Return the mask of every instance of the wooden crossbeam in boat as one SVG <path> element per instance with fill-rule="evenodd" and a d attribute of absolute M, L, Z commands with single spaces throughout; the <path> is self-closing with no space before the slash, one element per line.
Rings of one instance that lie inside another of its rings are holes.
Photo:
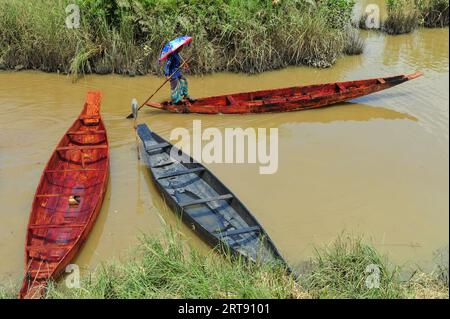
<path fill-rule="evenodd" d="M 102 149 L 106 149 L 109 147 L 106 145 L 87 145 L 85 146 L 75 146 L 59 147 L 55 150 L 59 151 L 78 150 L 87 150 Z"/>
<path fill-rule="evenodd" d="M 60 173 L 69 172 L 86 171 L 97 171 L 102 172 L 100 171 L 105 171 L 105 169 L 101 169 L 85 168 L 76 168 L 78 169 L 73 169 L 55 170 L 46 170 L 45 173 Z"/>
<path fill-rule="evenodd" d="M 342 92 L 348 91 L 347 90 L 347 88 L 343 85 L 340 83 L 336 83 L 336 85 L 341 93 Z"/>
<path fill-rule="evenodd" d="M 204 167 L 200 167 L 198 168 L 182 170 L 170 173 L 165 174 L 159 177 L 157 177 L 158 180 L 172 177 L 179 176 L 187 174 L 195 173 L 200 172 L 205 170 L 205 168 Z"/>
<path fill-rule="evenodd" d="M 39 251 L 53 249 L 69 249 L 74 246 L 72 245 L 60 245 L 52 244 L 49 244 L 45 245 L 30 245 L 26 246 L 26 250 L 31 251 Z"/>
<path fill-rule="evenodd" d="M 65 197 L 76 196 L 80 197 L 83 195 L 65 194 L 40 194 L 36 195 L 37 198 L 46 197 Z"/>
<path fill-rule="evenodd" d="M 67 132 L 67 135 L 82 135 L 99 134 L 104 134 L 107 132 L 104 130 L 88 130 L 86 131 L 71 131 Z"/>
<path fill-rule="evenodd" d="M 378 78 L 377 80 L 380 84 L 384 84 L 387 82 L 382 78 Z"/>
<path fill-rule="evenodd" d="M 30 229 L 38 229 L 55 228 L 81 228 L 87 225 L 85 224 L 69 224 L 65 223 L 67 224 L 34 224 L 29 226 Z"/>
<path fill-rule="evenodd" d="M 48 269 L 44 267 L 43 269 L 35 269 L 27 271 L 27 272 L 32 278 L 37 277 L 44 278 L 48 277 L 53 273 L 54 269 Z"/>
<path fill-rule="evenodd" d="M 85 115 L 81 115 L 80 114 L 79 119 L 84 120 L 99 120 L 100 118 L 100 116 L 98 115 L 91 115 L 87 114 Z"/>
<path fill-rule="evenodd" d="M 264 100 L 263 103 L 265 105 L 275 104 L 284 103 L 288 101 L 289 100 L 285 97 L 274 97 Z"/>
<path fill-rule="evenodd" d="M 162 149 L 171 146 L 171 144 L 167 143 L 163 142 L 165 143 L 154 144 L 150 145 L 145 144 L 145 150 L 148 152 L 158 149 Z"/>
<path fill-rule="evenodd" d="M 207 203 L 209 202 L 221 200 L 225 200 L 233 198 L 233 195 L 229 194 L 225 194 L 227 195 L 222 195 L 214 197 L 204 199 L 200 199 L 187 202 L 178 204 L 182 207 L 190 206 L 194 205 Z"/>
<path fill-rule="evenodd" d="M 153 166 L 150 167 L 154 168 L 160 168 L 166 166 L 171 165 L 177 162 L 174 161 L 169 161 L 165 162 L 159 163 Z"/>
<path fill-rule="evenodd" d="M 251 227 L 246 227 L 228 231 L 224 232 L 221 232 L 217 233 L 220 237 L 224 237 L 241 234 L 252 232 L 258 232 L 261 230 L 259 226 L 253 226 Z"/>
<path fill-rule="evenodd" d="M 227 95 L 226 97 L 230 105 L 233 105 L 237 104 L 237 103 L 233 96 L 231 95 Z"/>

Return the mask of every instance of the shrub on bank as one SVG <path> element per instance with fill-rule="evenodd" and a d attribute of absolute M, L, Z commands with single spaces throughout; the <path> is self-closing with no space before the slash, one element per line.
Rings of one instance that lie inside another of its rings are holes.
<path fill-rule="evenodd" d="M 203 73 L 219 71 L 229 71 L 255 73 L 292 65 L 309 65 L 319 67 L 330 67 L 341 54 L 345 54 L 348 39 L 344 27 L 349 21 L 354 2 L 350 0 L 325 0 L 313 4 L 305 0 L 280 1 L 262 0 L 240 1 L 235 0 L 165 1 L 141 0 L 76 0 L 81 9 L 81 27 L 77 29 L 68 29 L 64 26 L 66 5 L 73 1 L 65 0 L 0 0 L 0 61 L 3 66 L 12 69 L 16 67 L 49 71 L 69 72 L 75 75 L 86 72 L 132 74 L 161 73 L 160 66 L 156 61 L 163 44 L 177 35 L 191 34 L 195 39 L 186 54 L 194 57 L 190 65 L 193 73 Z"/>
<path fill-rule="evenodd" d="M 449 0 L 416 0 L 418 8 L 420 12 L 421 20 L 420 22 L 423 26 L 431 28 L 438 27 L 444 27 L 449 25 Z"/>
<path fill-rule="evenodd" d="M 410 33 L 418 27 L 419 23 L 419 18 L 420 16 L 414 0 L 386 0 L 387 10 L 387 17 L 383 24 L 383 30 L 389 34 L 399 34 Z"/>
<path fill-rule="evenodd" d="M 350 55 L 358 55 L 363 53 L 365 46 L 365 41 L 362 39 L 358 30 L 354 28 L 348 28 L 347 33 L 346 32 L 347 36 L 346 46 L 344 50 L 345 54 Z"/>
<path fill-rule="evenodd" d="M 409 33 L 416 29 L 419 26 L 430 28 L 445 27 L 449 25 L 449 0 L 386 0 L 387 17 L 382 23 L 382 29 L 389 34 L 398 34 Z M 361 29 L 367 29 L 366 22 L 368 16 L 367 13 L 363 13 L 355 25 Z"/>

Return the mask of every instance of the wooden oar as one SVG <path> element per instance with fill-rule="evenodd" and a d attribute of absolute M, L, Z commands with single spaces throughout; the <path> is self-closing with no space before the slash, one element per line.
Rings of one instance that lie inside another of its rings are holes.
<path fill-rule="evenodd" d="M 146 104 L 167 82 L 171 80 L 174 75 L 187 63 L 187 60 L 186 60 L 169 76 L 154 93 L 138 108 L 136 114 L 142 107 L 146 105 Z M 127 119 L 130 119 L 134 118 L 134 114 L 132 113 L 127 116 Z"/>

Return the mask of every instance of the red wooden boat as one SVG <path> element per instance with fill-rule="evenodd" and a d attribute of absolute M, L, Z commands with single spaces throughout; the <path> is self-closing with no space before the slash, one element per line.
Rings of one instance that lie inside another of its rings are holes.
<path fill-rule="evenodd" d="M 396 76 L 355 81 L 335 82 L 326 84 L 312 85 L 285 88 L 233 94 L 203 98 L 201 98 L 192 103 L 188 101 L 183 101 L 179 104 L 175 105 L 170 102 L 163 102 L 161 103 L 149 101 L 145 105 L 156 108 L 178 113 L 233 114 L 295 111 L 323 107 L 349 100 L 393 87 L 402 83 L 416 78 L 422 75 L 421 71 L 408 75 L 400 75 Z"/>
<path fill-rule="evenodd" d="M 87 238 L 100 211 L 107 186 L 109 171 L 109 147 L 105 127 L 100 115 L 101 92 L 89 92 L 82 112 L 60 141 L 46 166 L 39 183 L 34 199 L 28 225 L 25 248 L 25 267 L 26 271 L 19 298 L 41 298 L 48 279 L 58 277 L 72 260 Z"/>

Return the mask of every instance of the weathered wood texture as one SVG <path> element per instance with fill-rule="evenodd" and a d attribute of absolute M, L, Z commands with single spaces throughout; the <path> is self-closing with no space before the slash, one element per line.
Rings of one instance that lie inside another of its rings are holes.
<path fill-rule="evenodd" d="M 45 290 L 46 283 L 49 278 L 57 278 L 78 252 L 88 236 L 100 211 L 108 183 L 109 167 L 109 148 L 105 127 L 100 115 L 101 92 L 89 92 L 82 112 L 60 141 L 53 153 L 42 174 L 33 202 L 27 231 L 25 247 L 25 275 L 19 298 L 40 298 Z"/>

